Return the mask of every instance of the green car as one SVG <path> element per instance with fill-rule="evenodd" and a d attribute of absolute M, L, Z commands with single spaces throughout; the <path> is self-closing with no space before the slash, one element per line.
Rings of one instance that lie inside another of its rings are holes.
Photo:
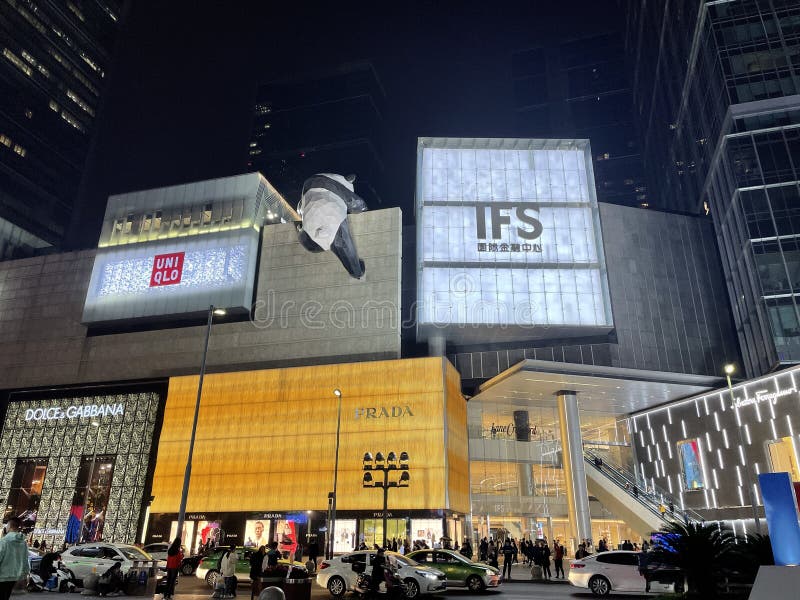
<path fill-rule="evenodd" d="M 411 552 L 407 556 L 422 564 L 443 571 L 447 578 L 447 587 L 465 587 L 472 591 L 478 592 L 490 587 L 499 587 L 501 579 L 499 570 L 483 563 L 474 562 L 455 551 L 435 549 L 437 550 L 422 550 Z"/>
<path fill-rule="evenodd" d="M 201 560 L 195 573 L 198 578 L 205 580 L 209 587 L 214 588 L 220 573 L 220 563 L 223 553 L 227 551 L 227 547 L 216 550 Z M 253 553 L 258 550 L 255 548 L 243 548 L 240 547 L 236 549 L 239 556 L 236 568 L 236 576 L 239 583 L 246 582 L 250 582 L 250 559 Z M 294 567 L 305 570 L 305 566 L 301 563 L 293 562 Z M 278 564 L 289 565 L 290 560 L 280 559 Z"/>

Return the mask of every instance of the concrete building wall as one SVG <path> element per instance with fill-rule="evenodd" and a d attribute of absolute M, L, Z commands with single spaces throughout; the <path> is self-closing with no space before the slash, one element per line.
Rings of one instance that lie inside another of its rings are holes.
<path fill-rule="evenodd" d="M 262 234 L 254 318 L 250 321 L 214 324 L 208 358 L 209 371 L 231 371 L 265 367 L 396 358 L 400 357 L 401 211 L 396 208 L 351 215 L 351 225 L 358 250 L 368 269 L 364 280 L 352 279 L 332 253 L 310 253 L 300 246 L 293 223 L 264 226 Z M 95 251 L 81 251 L 0 263 L 0 389 L 138 379 L 196 373 L 200 366 L 205 325 L 92 336 L 80 321 Z"/>
<path fill-rule="evenodd" d="M 715 244 L 712 222 L 703 218 L 600 203 L 600 216 L 614 326 L 612 335 L 588 337 L 580 340 L 555 339 L 510 345 L 500 348 L 450 348 L 449 357 L 465 380 L 481 380 L 491 378 L 524 359 L 533 359 L 705 375 L 720 375 L 723 364 L 738 361 L 739 353 L 722 270 Z"/>

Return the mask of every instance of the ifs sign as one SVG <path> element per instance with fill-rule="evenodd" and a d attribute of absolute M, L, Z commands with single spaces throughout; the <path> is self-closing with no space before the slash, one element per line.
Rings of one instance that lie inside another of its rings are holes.
<path fill-rule="evenodd" d="M 183 252 L 155 255 L 150 281 L 150 287 L 179 284 L 181 282 L 185 253 Z"/>

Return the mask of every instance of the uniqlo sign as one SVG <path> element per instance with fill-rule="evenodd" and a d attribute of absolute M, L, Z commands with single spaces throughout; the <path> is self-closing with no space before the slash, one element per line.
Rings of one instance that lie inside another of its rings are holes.
<path fill-rule="evenodd" d="M 155 256 L 150 280 L 150 287 L 179 284 L 181 281 L 185 252 L 179 252 L 177 253 L 163 254 Z"/>

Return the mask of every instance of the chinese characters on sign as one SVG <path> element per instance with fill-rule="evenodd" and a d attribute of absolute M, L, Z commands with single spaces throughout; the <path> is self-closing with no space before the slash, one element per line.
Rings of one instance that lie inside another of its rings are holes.
<path fill-rule="evenodd" d="M 185 252 L 178 252 L 176 253 L 156 255 L 154 259 L 150 282 L 150 287 L 179 284 L 181 282 Z"/>
<path fill-rule="evenodd" d="M 542 253 L 542 248 L 541 244 L 499 243 L 478 243 L 477 248 L 479 252 L 489 251 L 490 252 L 535 252 Z"/>

